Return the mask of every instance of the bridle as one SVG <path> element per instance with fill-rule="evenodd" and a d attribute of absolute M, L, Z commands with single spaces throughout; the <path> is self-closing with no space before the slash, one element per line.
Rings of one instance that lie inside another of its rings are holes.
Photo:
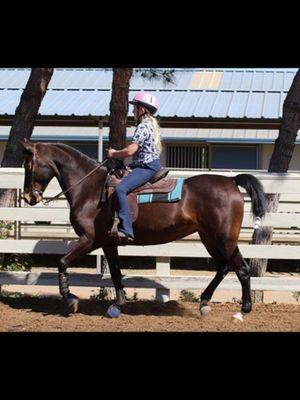
<path fill-rule="evenodd" d="M 31 192 L 40 195 L 42 198 L 43 190 L 39 190 L 35 188 L 34 183 L 34 171 L 36 156 L 36 148 L 34 143 L 32 162 L 31 175 Z"/>
<path fill-rule="evenodd" d="M 86 175 L 74 184 L 72 185 L 67 189 L 61 192 L 55 196 L 45 201 L 44 200 L 42 201 L 44 205 L 46 205 L 53 201 L 57 199 L 64 194 L 70 191 L 71 189 L 79 184 L 88 177 L 105 164 L 108 160 L 108 158 L 107 158 L 96 167 Z"/>
<path fill-rule="evenodd" d="M 88 177 L 101 167 L 106 164 L 106 162 L 110 159 L 106 158 L 101 163 L 86 175 L 67 189 L 63 191 L 62 191 L 55 196 L 45 201 L 42 196 L 45 189 L 44 190 L 40 190 L 34 187 L 34 171 L 36 156 L 36 152 L 35 145 L 34 143 L 34 148 L 32 161 L 31 176 L 31 192 L 37 194 L 42 197 L 42 204 L 47 205 L 51 202 L 57 199 L 61 196 L 70 191 L 71 189 L 79 184 Z"/>

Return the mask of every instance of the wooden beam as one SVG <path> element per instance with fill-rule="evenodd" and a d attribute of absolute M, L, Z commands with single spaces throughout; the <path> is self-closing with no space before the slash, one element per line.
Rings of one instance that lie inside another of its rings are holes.
<path fill-rule="evenodd" d="M 145 288 L 166 290 L 167 289 L 202 289 L 206 288 L 213 278 L 212 276 L 158 276 L 154 275 L 144 276 L 130 276 L 128 275 L 123 278 L 124 287 L 133 288 Z M 27 272 L 0 272 L 0 285 L 30 285 L 49 286 L 58 285 L 58 274 L 50 272 L 41 272 L 37 273 Z M 291 292 L 300 290 L 300 278 L 262 277 L 251 277 L 251 289 L 255 290 L 278 291 L 287 291 Z M 114 287 L 110 275 L 75 273 L 69 273 L 70 286 L 79 287 Z M 219 289 L 232 290 L 241 290 L 241 285 L 236 277 L 226 277 L 219 286 Z"/>
<path fill-rule="evenodd" d="M 159 245 L 137 246 L 119 246 L 119 256 L 141 256 L 164 257 L 211 257 L 202 243 L 191 241 L 178 241 Z M 28 239 L 16 240 L 12 240 L 0 239 L 0 252 L 5 253 L 49 254 L 65 254 L 74 245 L 75 241 L 71 240 L 32 240 Z M 240 244 L 239 249 L 245 258 L 258 258 L 281 259 L 300 259 L 300 247 L 291 245 L 258 245 Z M 88 254 L 95 255 L 103 255 L 103 249 L 97 249 Z"/>
<path fill-rule="evenodd" d="M 45 221 L 58 222 L 65 221 L 69 222 L 70 209 L 66 207 L 65 208 L 47 207 L 24 207 L 20 208 L 8 207 L 0 207 L 0 219 L 9 221 L 13 220 L 18 221 Z M 300 228 L 300 212 L 283 212 L 281 213 L 270 213 L 262 220 L 262 225 L 285 228 Z M 254 225 L 252 213 L 245 211 L 242 226 L 253 228 Z"/>
<path fill-rule="evenodd" d="M 285 174 L 281 173 L 266 173 L 262 172 L 258 173 L 253 171 L 252 175 L 256 176 L 262 183 L 266 193 L 278 193 L 295 195 L 296 194 L 300 194 L 300 173 L 289 173 Z M 0 176 L 0 188 L 6 189 L 10 189 L 14 188 L 19 189 L 23 189 L 24 179 L 24 168 L 2 168 Z M 240 173 L 239 171 L 207 171 L 203 170 L 199 171 L 183 170 L 170 170 L 169 175 L 168 176 L 172 178 L 180 178 L 178 177 L 186 178 L 198 175 L 205 174 L 211 175 L 212 174 L 216 174 L 230 177 L 234 177 Z M 60 191 L 61 189 L 55 177 L 49 184 L 45 194 L 47 196 L 49 190 L 49 195 L 52 195 L 56 191 Z M 245 189 L 240 188 L 241 192 L 245 194 Z"/>

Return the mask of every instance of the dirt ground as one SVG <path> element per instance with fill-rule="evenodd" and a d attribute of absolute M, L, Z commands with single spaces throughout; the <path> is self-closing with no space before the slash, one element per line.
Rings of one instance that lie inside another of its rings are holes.
<path fill-rule="evenodd" d="M 93 288 L 73 287 L 71 291 L 80 298 L 79 308 L 77 314 L 66 315 L 64 306 L 59 296 L 57 287 L 41 286 L 11 286 L 6 285 L 1 288 L 6 294 L 0 298 L 0 332 L 300 332 L 300 305 L 291 292 L 265 292 L 264 304 L 254 304 L 252 313 L 244 317 L 244 322 L 234 322 L 232 317 L 235 312 L 240 311 L 240 303 L 241 291 L 216 290 L 211 303 L 212 311 L 206 316 L 201 318 L 199 312 L 199 303 L 182 301 L 179 290 L 170 290 L 170 301 L 164 304 L 155 302 L 155 289 L 125 289 L 129 300 L 122 310 L 121 316 L 117 319 L 107 318 L 106 311 L 112 300 L 101 301 L 92 297 L 99 293 L 99 289 Z M 190 271 L 178 270 L 171 273 L 175 275 L 215 275 L 211 271 Z M 153 274 L 153 270 L 121 270 L 125 274 Z M 92 270 L 76 268 L 76 272 L 83 272 L 96 273 Z M 199 297 L 200 291 L 193 290 L 194 295 Z M 279 274 L 283 276 L 292 274 Z"/>
<path fill-rule="evenodd" d="M 106 312 L 109 302 L 101 302 L 93 300 L 81 300 L 77 314 L 68 316 L 64 314 L 64 308 L 61 300 L 56 297 L 41 298 L 24 296 L 26 297 L 3 297 L 0 301 L 0 332 L 300 332 L 300 309 L 299 305 L 283 304 L 255 304 L 252 313 L 246 316 L 243 322 L 233 322 L 232 315 L 240 309 L 240 305 L 232 303 L 212 303 L 212 312 L 203 318 L 199 318 L 198 303 L 191 303 L 173 300 L 163 305 L 154 301 L 144 300 L 131 301 L 126 304 L 121 315 L 118 319 L 112 319 L 106 316 Z"/>

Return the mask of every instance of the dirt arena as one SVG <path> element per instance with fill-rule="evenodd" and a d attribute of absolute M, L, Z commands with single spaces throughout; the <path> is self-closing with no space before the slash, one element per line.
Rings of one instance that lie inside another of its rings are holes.
<path fill-rule="evenodd" d="M 239 331 L 250 332 L 300 332 L 300 305 L 282 304 L 255 304 L 252 313 L 245 318 L 243 323 L 239 322 L 233 322 L 232 315 L 240 309 L 239 304 L 225 303 L 212 303 L 212 312 L 203 318 L 199 318 L 198 304 L 179 301 L 171 301 L 163 305 L 153 301 L 145 300 L 131 301 L 127 303 L 119 319 L 112 319 L 106 316 L 106 312 L 109 302 L 102 302 L 91 300 L 81 300 L 77 314 L 73 314 L 69 316 L 64 315 L 64 308 L 61 302 L 57 297 L 43 298 L 25 296 L 25 297 L 5 297 L 0 300 L 0 332 L 7 332 L 235 332 Z"/>
<path fill-rule="evenodd" d="M 0 298 L 0 332 L 240 332 L 300 332 L 300 304 L 291 292 L 265 292 L 264 304 L 254 304 L 252 312 L 244 318 L 244 322 L 234 322 L 232 317 L 235 312 L 240 311 L 240 303 L 241 291 L 216 290 L 211 303 L 212 311 L 207 316 L 200 318 L 198 302 L 190 302 L 182 301 L 179 290 L 170 290 L 170 302 L 162 304 L 155 301 L 155 289 L 125 289 L 129 300 L 125 306 L 121 315 L 118 319 L 112 319 L 106 316 L 106 311 L 112 300 L 100 301 L 94 297 L 99 293 L 99 289 L 78 287 L 71 288 L 73 293 L 80 297 L 78 312 L 69 316 L 65 315 L 65 308 L 59 296 L 57 287 L 37 286 L 20 286 L 6 285 L 2 287 L 3 294 Z M 172 273 L 180 275 L 215 274 L 208 271 L 188 271 L 180 270 Z M 152 274 L 153 271 L 122 270 L 127 274 Z M 198 298 L 201 291 L 193 290 L 194 295 Z M 76 269 L 76 272 L 87 272 L 86 269 Z M 90 274 L 96 272 L 89 269 Z"/>

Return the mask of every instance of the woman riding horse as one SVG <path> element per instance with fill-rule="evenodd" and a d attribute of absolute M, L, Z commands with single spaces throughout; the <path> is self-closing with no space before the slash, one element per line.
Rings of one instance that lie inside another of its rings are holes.
<path fill-rule="evenodd" d="M 140 204 L 138 215 L 133 225 L 135 234 L 133 246 L 156 245 L 176 241 L 197 231 L 202 242 L 215 262 L 217 273 L 206 289 L 202 292 L 200 300 L 200 310 L 202 314 L 208 311 L 208 303 L 217 287 L 227 274 L 231 266 L 236 273 L 242 288 L 242 313 L 250 313 L 252 306 L 250 280 L 250 268 L 240 252 L 238 245 L 238 241 L 244 213 L 244 200 L 238 186 L 243 186 L 251 199 L 252 211 L 255 217 L 263 218 L 266 211 L 265 197 L 262 185 L 257 178 L 249 174 L 238 174 L 235 178 L 212 174 L 200 174 L 184 180 L 181 198 L 178 202 Z M 70 206 L 70 221 L 79 239 L 60 260 L 58 279 L 60 292 L 70 312 L 76 312 L 79 299 L 70 292 L 67 268 L 77 259 L 101 247 L 108 262 L 112 279 L 116 292 L 116 304 L 122 306 L 126 302 L 118 253 L 118 246 L 108 233 L 111 226 L 112 217 L 111 208 L 108 202 L 100 202 L 108 174 L 107 168 L 69 146 L 58 143 L 34 143 L 23 140 L 25 165 L 24 198 L 29 205 L 35 205 L 43 200 L 43 193 L 52 178 L 56 177 Z M 137 167 L 131 174 L 148 169 Z M 125 228 L 130 230 L 130 226 L 125 223 Z"/>
<path fill-rule="evenodd" d="M 133 136 L 132 143 L 125 148 L 120 150 L 116 150 L 111 147 L 108 151 L 108 157 L 113 158 L 125 158 L 133 155 L 133 161 L 130 166 L 133 170 L 129 175 L 125 176 L 122 180 L 116 187 L 116 193 L 119 205 L 119 215 L 122 225 L 118 232 L 118 235 L 124 245 L 134 241 L 134 236 L 129 204 L 127 196 L 131 191 L 147 182 L 162 168 L 159 159 L 159 155 L 161 151 L 161 144 L 157 120 L 153 115 L 158 109 L 158 102 L 154 95 L 143 92 L 136 95 L 133 100 L 128 102 L 134 106 L 133 110 L 134 118 L 138 125 Z"/>

